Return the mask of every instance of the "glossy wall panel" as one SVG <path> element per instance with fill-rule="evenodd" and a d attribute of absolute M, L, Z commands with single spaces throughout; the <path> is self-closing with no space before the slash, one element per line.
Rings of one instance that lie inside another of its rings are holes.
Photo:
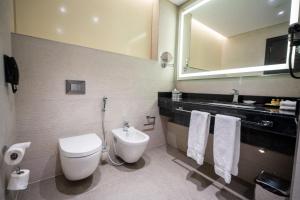
<path fill-rule="evenodd" d="M 114 0 L 108 1 L 100 0 L 91 0 L 87 1 L 75 0 L 15 0 L 15 32 L 21 34 L 73 44 L 137 57 L 151 59 L 152 37 L 153 33 L 152 28 L 153 13 L 158 13 L 153 11 L 156 0 Z"/>
<path fill-rule="evenodd" d="M 10 146 L 14 142 L 15 138 L 15 95 L 12 93 L 10 85 L 5 84 L 3 57 L 3 53 L 4 54 L 11 56 L 11 48 L 10 25 L 11 13 L 10 11 L 12 6 L 10 0 L 1 0 L 0 3 L 0 151 L 2 152 L 5 148 L 5 146 Z M 8 174 L 11 172 L 10 167 L 5 164 L 3 160 L 3 155 L 4 154 L 0 153 L 0 199 L 2 200 L 6 199 L 5 194 L 6 196 L 7 192 L 5 192 Z M 12 195 L 10 198 L 12 199 Z"/>

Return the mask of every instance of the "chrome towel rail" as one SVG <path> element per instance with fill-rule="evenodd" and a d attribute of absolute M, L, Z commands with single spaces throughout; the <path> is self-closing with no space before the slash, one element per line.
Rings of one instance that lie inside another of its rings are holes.
<path fill-rule="evenodd" d="M 241 118 L 241 122 L 245 124 L 250 125 L 265 127 L 273 127 L 273 121 L 266 120 L 262 120 L 258 122 L 249 121 L 242 119 Z M 176 111 L 187 112 L 187 113 L 191 113 L 193 111 L 185 110 L 181 107 L 177 107 L 179 108 L 176 108 Z M 211 114 L 211 117 L 215 117 L 215 115 Z"/>

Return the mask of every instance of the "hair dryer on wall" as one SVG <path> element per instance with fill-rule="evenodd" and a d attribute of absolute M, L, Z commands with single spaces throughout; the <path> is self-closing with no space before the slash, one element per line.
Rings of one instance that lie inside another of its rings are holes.
<path fill-rule="evenodd" d="M 19 72 L 17 64 L 14 58 L 6 55 L 4 55 L 4 60 L 5 76 L 5 80 L 6 82 L 11 84 L 12 89 L 13 93 L 16 93 L 17 89 L 17 85 L 19 84 Z"/>
<path fill-rule="evenodd" d="M 290 47 L 289 51 L 288 62 L 289 68 L 289 72 L 292 77 L 296 79 L 300 79 L 300 77 L 296 76 L 293 71 L 292 61 L 292 57 L 293 47 L 298 46 L 300 46 L 300 24 L 296 23 L 289 25 L 289 27 L 288 32 L 290 44 L 289 49 Z"/>

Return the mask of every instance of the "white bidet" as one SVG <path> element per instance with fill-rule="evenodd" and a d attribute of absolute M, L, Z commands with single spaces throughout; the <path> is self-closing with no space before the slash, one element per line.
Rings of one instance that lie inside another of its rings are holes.
<path fill-rule="evenodd" d="M 139 160 L 143 154 L 146 149 L 147 145 L 149 141 L 149 136 L 146 134 L 138 130 L 133 127 L 131 127 L 126 130 L 122 128 L 112 130 L 113 135 L 114 139 L 114 146 L 116 155 L 123 159 L 126 163 L 133 163 Z"/>

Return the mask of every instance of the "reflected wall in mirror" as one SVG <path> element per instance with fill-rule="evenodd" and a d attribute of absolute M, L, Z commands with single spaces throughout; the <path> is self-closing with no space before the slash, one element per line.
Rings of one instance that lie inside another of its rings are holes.
<path fill-rule="evenodd" d="M 203 0 L 201 1 L 195 1 L 189 5 L 181 9 L 180 17 L 178 62 L 179 74 L 184 74 L 197 73 L 201 76 L 200 72 L 206 72 L 205 76 L 210 74 L 209 72 L 213 71 L 215 75 L 219 75 L 237 71 L 237 73 L 246 72 L 250 67 L 257 67 L 253 71 L 261 73 L 269 69 L 286 69 L 287 51 L 288 40 L 287 33 L 290 22 L 291 14 L 291 5 L 294 0 L 232 0 L 228 1 L 216 0 Z M 298 18 L 298 8 L 297 13 Z"/>

